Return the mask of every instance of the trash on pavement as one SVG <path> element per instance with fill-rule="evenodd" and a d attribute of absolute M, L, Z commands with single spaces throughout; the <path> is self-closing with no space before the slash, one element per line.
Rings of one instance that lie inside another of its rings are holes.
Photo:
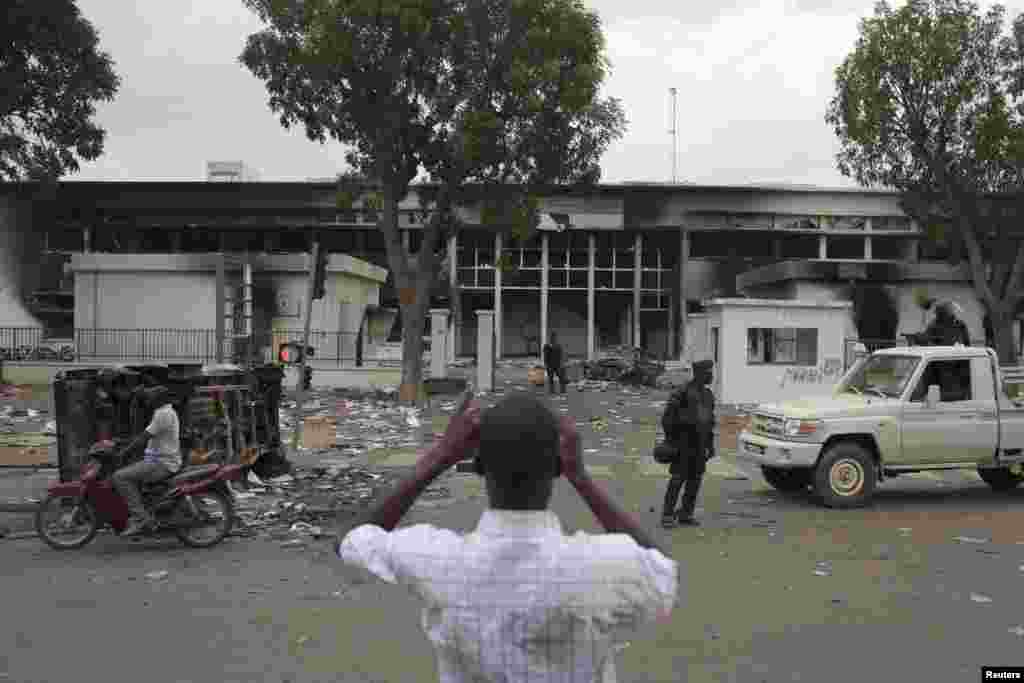
<path fill-rule="evenodd" d="M 992 598 L 981 594 L 971 592 L 970 597 L 971 601 L 977 603 L 989 603 L 993 602 Z"/>
<path fill-rule="evenodd" d="M 982 544 L 990 542 L 987 539 L 974 537 L 962 536 L 957 536 L 952 540 L 962 543 Z"/>

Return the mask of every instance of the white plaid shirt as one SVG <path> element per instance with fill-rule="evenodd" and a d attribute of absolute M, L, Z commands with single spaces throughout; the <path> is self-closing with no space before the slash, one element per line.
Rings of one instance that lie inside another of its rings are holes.
<path fill-rule="evenodd" d="M 614 653 L 635 629 L 657 617 L 667 618 L 674 604 L 678 582 L 678 564 L 656 550 L 642 548 L 626 534 L 564 534 L 557 516 L 549 511 L 512 511 L 487 509 L 474 532 L 464 535 L 423 523 L 388 532 L 370 523 L 351 529 L 337 549 L 341 560 L 366 570 L 389 583 L 402 583 L 425 602 L 421 626 L 436 650 L 441 683 L 615 683 Z"/>

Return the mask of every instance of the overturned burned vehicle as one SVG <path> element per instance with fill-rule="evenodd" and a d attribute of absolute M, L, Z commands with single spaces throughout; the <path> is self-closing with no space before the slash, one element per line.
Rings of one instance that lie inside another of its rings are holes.
<path fill-rule="evenodd" d="M 184 466 L 219 463 L 248 465 L 260 478 L 273 478 L 291 470 L 282 447 L 279 424 L 279 408 L 284 371 L 274 365 L 246 369 L 232 365 L 203 366 L 196 364 L 149 364 L 77 369 L 58 373 L 53 386 L 60 479 L 65 482 L 75 480 L 95 443 L 109 440 L 124 446 L 146 429 L 153 411 L 142 398 L 142 391 L 149 386 L 167 386 L 180 421 L 181 452 Z M 129 453 L 126 462 L 142 458 L 143 445 L 137 453 Z"/>
<path fill-rule="evenodd" d="M 587 379 L 599 381 L 615 381 L 626 384 L 656 387 L 657 380 L 665 371 L 665 366 L 653 356 L 640 348 L 616 347 L 599 352 L 597 359 L 585 365 L 585 375 Z"/>

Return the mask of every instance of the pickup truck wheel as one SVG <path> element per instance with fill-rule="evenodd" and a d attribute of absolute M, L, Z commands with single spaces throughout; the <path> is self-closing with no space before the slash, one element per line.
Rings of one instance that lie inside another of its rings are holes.
<path fill-rule="evenodd" d="M 762 466 L 761 470 L 767 482 L 774 488 L 781 492 L 790 493 L 800 492 L 804 490 L 810 485 L 812 477 L 812 469 L 798 468 L 793 469 Z"/>
<path fill-rule="evenodd" d="M 978 468 L 978 474 L 995 492 L 1004 492 L 1012 490 L 1022 483 L 1024 483 L 1024 474 L 1016 474 L 1008 468 Z"/>
<path fill-rule="evenodd" d="M 820 459 L 813 476 L 814 491 L 825 506 L 833 508 L 852 508 L 865 506 L 872 498 L 877 481 L 874 461 L 870 453 L 859 444 L 852 442 L 839 442 L 830 447 Z"/>

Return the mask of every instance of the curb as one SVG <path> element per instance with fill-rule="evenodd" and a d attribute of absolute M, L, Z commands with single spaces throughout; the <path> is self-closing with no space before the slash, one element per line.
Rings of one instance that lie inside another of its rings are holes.
<path fill-rule="evenodd" d="M 0 503 L 0 513 L 35 513 L 38 508 L 39 503 Z"/>

